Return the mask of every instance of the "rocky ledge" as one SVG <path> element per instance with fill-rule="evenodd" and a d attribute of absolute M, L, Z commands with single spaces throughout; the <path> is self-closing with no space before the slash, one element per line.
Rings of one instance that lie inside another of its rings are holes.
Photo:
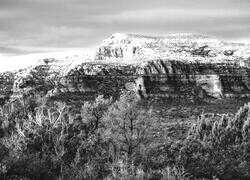
<path fill-rule="evenodd" d="M 28 68 L 13 72 L 3 73 L 0 76 L 2 83 L 0 87 L 1 97 L 2 103 L 10 98 L 31 94 L 42 93 L 48 97 L 62 96 L 71 93 L 77 93 L 83 99 L 88 99 L 97 95 L 102 94 L 106 96 L 118 97 L 121 92 L 126 89 L 136 91 L 141 98 L 152 98 L 156 97 L 188 99 L 192 101 L 199 100 L 210 101 L 214 99 L 237 98 L 241 98 L 250 97 L 250 46 L 245 44 L 229 43 L 219 41 L 208 37 L 189 34 L 174 35 L 157 37 L 121 33 L 117 33 L 102 42 L 96 49 L 96 53 L 92 56 L 78 58 L 77 62 L 69 57 L 62 59 L 49 58 L 41 60 L 39 64 Z"/>

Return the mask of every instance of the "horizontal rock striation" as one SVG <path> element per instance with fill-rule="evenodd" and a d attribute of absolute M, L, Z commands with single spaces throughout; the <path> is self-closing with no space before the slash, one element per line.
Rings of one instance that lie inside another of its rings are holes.
<path fill-rule="evenodd" d="M 169 60 L 156 60 L 149 62 L 143 66 L 133 65 L 116 65 L 92 63 L 84 63 L 69 71 L 66 76 L 44 75 L 47 70 L 43 66 L 44 74 L 39 76 L 36 72 L 36 76 L 31 76 L 32 73 L 27 76 L 17 83 L 18 81 L 15 82 L 17 85 L 14 92 L 26 92 L 31 93 L 31 89 L 33 92 L 42 91 L 48 96 L 51 97 L 64 94 L 65 93 L 79 93 L 87 99 L 94 97 L 99 94 L 102 94 L 108 97 L 113 97 L 117 98 L 124 89 L 131 90 L 142 93 L 139 96 L 147 97 L 185 98 L 193 101 L 198 100 L 205 100 L 229 98 L 237 98 L 250 97 L 250 69 L 246 67 L 237 66 L 233 64 L 212 64 L 186 63 Z"/>
<path fill-rule="evenodd" d="M 105 64 L 87 63 L 78 66 L 70 71 L 66 76 L 58 78 L 56 84 L 56 88 L 52 89 L 48 94 L 50 96 L 56 95 L 61 93 L 76 92 L 84 93 L 86 95 L 86 98 L 91 98 L 89 96 L 93 96 L 98 94 L 102 94 L 106 96 L 110 96 L 117 97 L 120 95 L 121 91 L 127 88 L 134 89 L 135 85 L 134 83 L 136 78 L 137 78 L 136 74 L 137 69 L 135 66 L 125 65 L 121 66 Z"/>
<path fill-rule="evenodd" d="M 13 97 L 41 93 L 49 98 L 62 97 L 71 94 L 84 100 L 88 100 L 100 94 L 109 97 L 118 98 L 121 92 L 125 90 L 132 90 L 137 92 L 140 97 L 145 98 L 156 98 L 154 97 L 186 99 L 193 101 L 205 101 L 209 102 L 215 99 L 240 98 L 250 97 L 250 47 L 246 45 L 221 42 L 217 40 L 202 36 L 188 35 L 177 35 L 158 37 L 154 37 L 119 33 L 113 35 L 98 46 L 95 55 L 91 60 L 88 56 L 88 62 L 83 57 L 82 61 L 78 58 L 77 63 L 68 59 L 64 62 L 53 58 L 43 60 L 36 66 L 31 67 L 15 72 L 0 75 L 2 83 L 1 88 L 1 97 L 3 101 Z"/>
<path fill-rule="evenodd" d="M 151 96 L 174 97 L 179 98 L 198 99 L 217 98 L 247 97 L 250 97 L 250 69 L 246 67 L 242 67 L 238 65 L 234 64 L 220 64 L 190 63 L 186 63 L 175 61 L 171 61 L 157 60 L 151 62 L 146 66 L 144 67 L 143 72 L 144 76 L 143 76 L 146 92 L 148 94 Z"/>

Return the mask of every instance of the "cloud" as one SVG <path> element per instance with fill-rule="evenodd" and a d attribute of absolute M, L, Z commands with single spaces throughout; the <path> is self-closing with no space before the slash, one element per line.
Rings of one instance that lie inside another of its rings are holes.
<path fill-rule="evenodd" d="M 155 20 L 159 20 L 156 22 L 167 19 L 172 21 L 183 20 L 181 19 L 187 20 L 185 19 L 191 20 L 198 19 L 200 20 L 206 18 L 226 18 L 245 17 L 249 17 L 250 15 L 249 11 L 233 10 L 223 10 L 217 11 L 217 10 L 189 9 L 169 9 L 165 8 L 167 9 L 151 9 L 135 11 L 127 11 L 114 15 L 99 15 L 95 16 L 90 20 L 97 20 L 101 21 L 104 19 L 111 21 L 123 21 L 121 22 L 127 21 L 132 22 L 136 21 L 145 22 Z"/>
<path fill-rule="evenodd" d="M 186 32 L 204 34 L 212 35 L 220 39 L 236 39 L 243 36 L 246 36 L 250 29 L 249 27 L 250 25 L 249 20 L 250 16 L 250 12 L 246 10 L 231 10 L 223 9 L 219 11 L 215 9 L 210 9 L 206 10 L 202 9 L 183 9 L 185 8 L 167 9 L 160 8 L 158 9 L 150 9 L 135 11 L 128 11 L 116 14 L 117 15 L 105 15 L 103 16 L 97 15 L 90 18 L 90 21 L 95 22 L 103 22 L 104 18 L 106 21 L 106 26 L 110 26 L 115 27 L 112 29 L 118 30 L 133 31 L 141 33 L 156 34 L 181 33 Z"/>
<path fill-rule="evenodd" d="M 0 54 L 20 54 L 58 50 L 61 49 L 87 47 L 92 47 L 96 46 L 105 38 L 116 32 L 122 32 L 126 31 L 152 35 L 185 32 L 207 34 L 226 40 L 249 39 L 250 13 L 250 0 L 244 0 L 239 1 L 235 0 L 153 0 L 136 0 L 132 1 L 124 0 L 61 0 L 0 0 Z"/>

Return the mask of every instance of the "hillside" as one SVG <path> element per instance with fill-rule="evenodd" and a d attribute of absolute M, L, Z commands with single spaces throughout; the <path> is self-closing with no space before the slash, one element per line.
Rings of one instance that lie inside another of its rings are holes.
<path fill-rule="evenodd" d="M 0 179 L 103 179 L 107 180 L 126 179 L 179 179 L 183 180 L 216 179 L 249 179 L 250 118 L 250 88 L 250 58 L 248 45 L 222 42 L 205 36 L 186 34 L 156 37 L 132 34 L 118 33 L 105 40 L 94 50 L 89 53 L 83 53 L 70 56 L 50 57 L 38 60 L 37 64 L 16 71 L 1 73 L 0 78 Z"/>
<path fill-rule="evenodd" d="M 109 38 L 104 40 L 96 49 L 94 53 L 86 53 L 64 57 L 49 57 L 38 61 L 37 65 L 28 67 L 17 71 L 5 73 L 1 73 L 2 84 L 1 85 L 1 99 L 2 103 L 8 99 L 24 95 L 41 93 L 47 97 L 56 98 L 71 94 L 75 94 L 86 99 L 102 94 L 106 96 L 111 96 L 118 97 L 120 92 L 126 89 L 138 92 L 144 97 L 153 99 L 157 97 L 177 99 L 186 99 L 192 102 L 197 101 L 201 101 L 210 102 L 215 99 L 236 98 L 245 98 L 250 96 L 250 46 L 245 44 L 229 43 L 220 41 L 206 36 L 189 34 L 180 34 L 156 37 L 124 33 L 116 33 Z"/>

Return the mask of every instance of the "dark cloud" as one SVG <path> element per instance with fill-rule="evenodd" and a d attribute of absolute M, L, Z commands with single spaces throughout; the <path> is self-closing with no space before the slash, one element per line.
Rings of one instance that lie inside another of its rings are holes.
<path fill-rule="evenodd" d="M 214 36 L 220 39 L 230 40 L 245 39 L 250 39 L 250 0 L 153 0 L 136 0 L 132 1 L 124 0 L 21 0 L 0 0 L 0 53 L 16 54 L 31 53 L 41 48 L 53 49 L 68 48 L 93 47 L 99 44 L 105 38 L 116 32 L 124 32 L 124 31 L 158 35 L 157 34 L 179 33 L 184 32 L 206 34 Z M 34 47 L 36 50 L 28 48 L 24 47 Z"/>

